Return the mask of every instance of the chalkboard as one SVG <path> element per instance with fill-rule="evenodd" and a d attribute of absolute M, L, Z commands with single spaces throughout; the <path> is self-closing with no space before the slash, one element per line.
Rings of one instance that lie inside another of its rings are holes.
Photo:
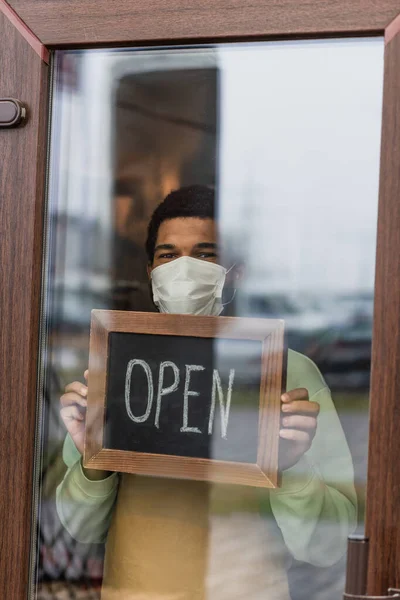
<path fill-rule="evenodd" d="M 113 311 L 93 311 L 92 318 L 85 466 L 152 475 L 193 478 L 272 487 L 278 484 L 277 454 L 283 357 L 283 322 L 277 320 L 241 319 L 222 317 L 201 317 Z"/>
<path fill-rule="evenodd" d="M 254 390 L 259 390 L 261 382 L 262 341 L 244 340 L 225 340 L 222 349 L 218 339 L 113 332 L 109 334 L 105 425 L 103 444 L 104 448 L 172 455 L 255 463 L 257 459 L 259 396 Z M 257 357 L 249 379 L 246 370 L 247 366 L 246 356 Z M 218 392 L 219 384 L 222 391 L 221 400 Z"/>

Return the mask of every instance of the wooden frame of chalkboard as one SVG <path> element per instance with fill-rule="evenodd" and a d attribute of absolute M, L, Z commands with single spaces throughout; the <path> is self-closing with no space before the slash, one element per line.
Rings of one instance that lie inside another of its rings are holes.
<path fill-rule="evenodd" d="M 278 459 L 281 397 L 284 377 L 284 322 L 280 320 L 224 317 L 210 317 L 102 310 L 92 310 L 89 367 L 89 382 L 84 459 L 84 467 L 89 468 L 175 478 L 181 478 L 274 488 L 279 486 Z M 258 422 L 258 438 L 256 452 L 255 463 L 136 451 L 129 451 L 105 447 L 104 442 L 106 426 L 107 390 L 110 377 L 109 370 L 109 335 L 118 332 L 150 335 L 243 340 L 256 340 L 261 342 L 261 357 Z"/>

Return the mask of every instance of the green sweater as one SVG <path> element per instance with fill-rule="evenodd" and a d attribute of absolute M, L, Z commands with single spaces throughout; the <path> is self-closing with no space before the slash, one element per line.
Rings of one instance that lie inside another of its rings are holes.
<path fill-rule="evenodd" d="M 304 355 L 288 350 L 287 390 L 303 387 L 308 390 L 310 399 L 320 404 L 317 431 L 311 447 L 295 466 L 283 472 L 281 488 L 257 493 L 258 511 L 271 510 L 287 548 L 295 559 L 319 566 L 331 566 L 345 554 L 347 537 L 355 529 L 357 508 L 352 461 L 346 440 L 328 388 L 316 365 Z M 102 542 L 106 540 L 112 521 L 112 555 L 116 561 L 118 545 L 124 546 L 123 555 L 142 551 L 139 547 L 143 538 L 140 529 L 143 525 L 136 515 L 146 513 L 146 528 L 150 528 L 156 544 L 165 546 L 164 556 L 178 552 L 166 529 L 159 539 L 155 532 L 161 512 L 166 515 L 165 520 L 172 524 L 187 510 L 186 530 L 199 517 L 200 504 L 192 515 L 187 505 L 195 502 L 190 495 L 193 488 L 193 498 L 200 498 L 201 494 L 194 486 L 204 484 L 116 474 L 100 481 L 90 481 L 84 475 L 81 464 L 81 456 L 68 435 L 64 443 L 63 457 L 68 469 L 57 491 L 57 510 L 62 523 L 74 538 L 82 542 Z M 232 514 L 244 513 L 242 486 L 213 485 L 216 493 L 207 493 L 206 514 L 224 513 L 225 503 Z M 122 540 L 124 533 L 118 527 L 118 520 L 126 528 L 133 527 L 128 539 L 133 541 Z M 113 571 L 109 548 L 106 548 L 106 561 L 109 565 L 109 573 Z M 140 570 L 140 560 L 136 558 L 128 570 Z M 118 581 L 125 576 L 118 573 Z M 240 498 L 235 505 L 235 494 Z M 153 505 L 152 494 L 157 497 Z M 149 560 L 152 552 L 150 543 Z M 203 597 L 193 594 L 189 597 Z M 177 498 L 181 497 L 182 507 Z"/>

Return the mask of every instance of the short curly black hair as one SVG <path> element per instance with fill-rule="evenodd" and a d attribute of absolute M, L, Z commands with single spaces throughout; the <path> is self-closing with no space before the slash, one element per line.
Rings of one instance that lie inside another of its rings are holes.
<path fill-rule="evenodd" d="M 195 217 L 205 219 L 210 218 L 215 219 L 215 194 L 213 189 L 203 185 L 191 185 L 171 192 L 156 208 L 149 222 L 146 244 L 146 251 L 148 256 L 149 264 L 153 263 L 156 243 L 159 227 L 165 221 L 170 219 L 186 217 Z"/>

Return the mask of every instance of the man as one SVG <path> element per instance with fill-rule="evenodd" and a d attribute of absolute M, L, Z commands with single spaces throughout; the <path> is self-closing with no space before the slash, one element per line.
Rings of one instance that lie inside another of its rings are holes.
<path fill-rule="evenodd" d="M 319 566 L 331 566 L 345 553 L 347 536 L 355 528 L 356 504 L 351 458 L 329 391 L 316 366 L 306 357 L 289 350 L 286 392 L 282 397 L 282 419 L 280 455 L 282 487 L 268 492 L 250 488 L 92 471 L 83 468 L 81 458 L 83 452 L 87 387 L 77 381 L 68 385 L 61 399 L 61 414 L 69 433 L 64 446 L 64 457 L 68 470 L 57 491 L 57 508 L 61 520 L 72 536 L 83 542 L 107 540 L 102 598 L 185 600 L 250 598 L 289 599 L 285 573 L 286 547 L 295 559 Z M 173 191 L 156 209 L 150 221 L 146 246 L 148 257 L 148 273 L 155 303 L 161 312 L 219 315 L 223 307 L 222 291 L 225 285 L 233 285 L 238 274 L 234 268 L 227 271 L 219 262 L 213 191 L 200 185 Z M 272 512 L 274 519 L 264 518 Z"/>

